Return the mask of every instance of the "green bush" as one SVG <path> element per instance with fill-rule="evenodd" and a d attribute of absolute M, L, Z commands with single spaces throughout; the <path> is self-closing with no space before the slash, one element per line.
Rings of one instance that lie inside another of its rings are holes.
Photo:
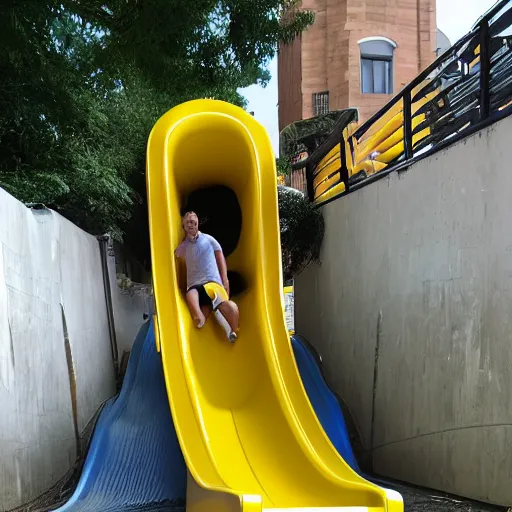
<path fill-rule="evenodd" d="M 316 209 L 300 192 L 292 188 L 279 186 L 278 193 L 281 240 L 283 275 L 285 281 L 291 279 L 299 274 L 311 263 L 319 260 L 320 249 L 324 234 L 324 221 L 320 210 Z"/>

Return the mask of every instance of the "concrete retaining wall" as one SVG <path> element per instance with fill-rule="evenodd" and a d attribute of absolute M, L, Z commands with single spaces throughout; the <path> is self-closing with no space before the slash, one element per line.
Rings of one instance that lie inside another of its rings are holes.
<path fill-rule="evenodd" d="M 115 382 L 107 319 L 102 270 L 98 241 L 51 210 L 30 210 L 0 189 L 0 402 L 2 409 L 0 416 L 0 510 L 13 508 L 37 496 L 65 474 L 76 460 L 76 434 L 82 431 L 101 403 L 115 393 Z"/>
<path fill-rule="evenodd" d="M 311 266 L 295 280 L 296 328 L 316 345 L 323 356 L 330 381 L 347 402 L 362 433 L 365 446 L 373 450 L 374 468 L 379 474 L 502 505 L 512 505 L 512 458 L 509 454 L 512 438 L 512 172 L 509 168 L 511 117 L 399 174 L 394 174 L 321 208 L 327 224 L 320 265 Z"/>
<path fill-rule="evenodd" d="M 128 289 L 119 286 L 116 277 L 116 272 L 115 257 L 111 254 L 109 257 L 109 273 L 115 323 L 116 338 L 119 355 L 119 359 L 121 360 L 123 353 L 130 351 L 136 336 L 144 320 L 144 314 L 150 315 L 154 314 L 152 291 L 151 285 L 143 285 L 136 283 Z"/>

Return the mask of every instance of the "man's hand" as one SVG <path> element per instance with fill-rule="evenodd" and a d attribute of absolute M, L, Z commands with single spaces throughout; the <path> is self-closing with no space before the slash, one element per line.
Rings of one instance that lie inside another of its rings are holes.
<path fill-rule="evenodd" d="M 221 280 L 223 281 L 223 285 L 228 295 L 228 299 L 230 295 L 229 282 L 229 281 L 227 277 L 225 277 Z"/>
<path fill-rule="evenodd" d="M 221 276 L 223 285 L 229 297 L 230 292 L 229 287 L 229 281 L 227 277 L 227 266 L 225 258 L 222 251 L 218 250 L 219 251 L 215 251 L 215 256 L 220 276 Z"/>

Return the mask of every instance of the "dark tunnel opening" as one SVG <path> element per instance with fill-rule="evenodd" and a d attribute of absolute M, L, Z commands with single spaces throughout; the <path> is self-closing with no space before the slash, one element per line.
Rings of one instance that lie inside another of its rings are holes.
<path fill-rule="evenodd" d="M 180 212 L 182 216 L 187 212 L 194 211 L 199 219 L 199 230 L 212 236 L 219 242 L 226 258 L 233 253 L 239 242 L 242 226 L 242 211 L 235 192 L 228 187 L 221 185 L 214 185 L 195 190 L 189 194 Z M 230 282 L 231 296 L 234 297 L 242 293 L 246 288 L 246 283 L 243 277 L 237 272 L 230 270 L 228 261 L 228 278 Z"/>

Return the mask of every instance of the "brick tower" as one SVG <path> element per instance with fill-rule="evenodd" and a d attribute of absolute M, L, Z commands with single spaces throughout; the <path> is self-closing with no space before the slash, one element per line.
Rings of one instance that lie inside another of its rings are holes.
<path fill-rule="evenodd" d="M 289 123 L 329 111 L 351 107 L 359 108 L 360 120 L 366 120 L 387 102 L 397 92 L 429 65 L 436 58 L 436 19 L 435 0 L 303 0 L 302 7 L 316 12 L 315 24 L 292 43 L 281 47 L 278 59 L 279 130 L 283 129 Z"/>

